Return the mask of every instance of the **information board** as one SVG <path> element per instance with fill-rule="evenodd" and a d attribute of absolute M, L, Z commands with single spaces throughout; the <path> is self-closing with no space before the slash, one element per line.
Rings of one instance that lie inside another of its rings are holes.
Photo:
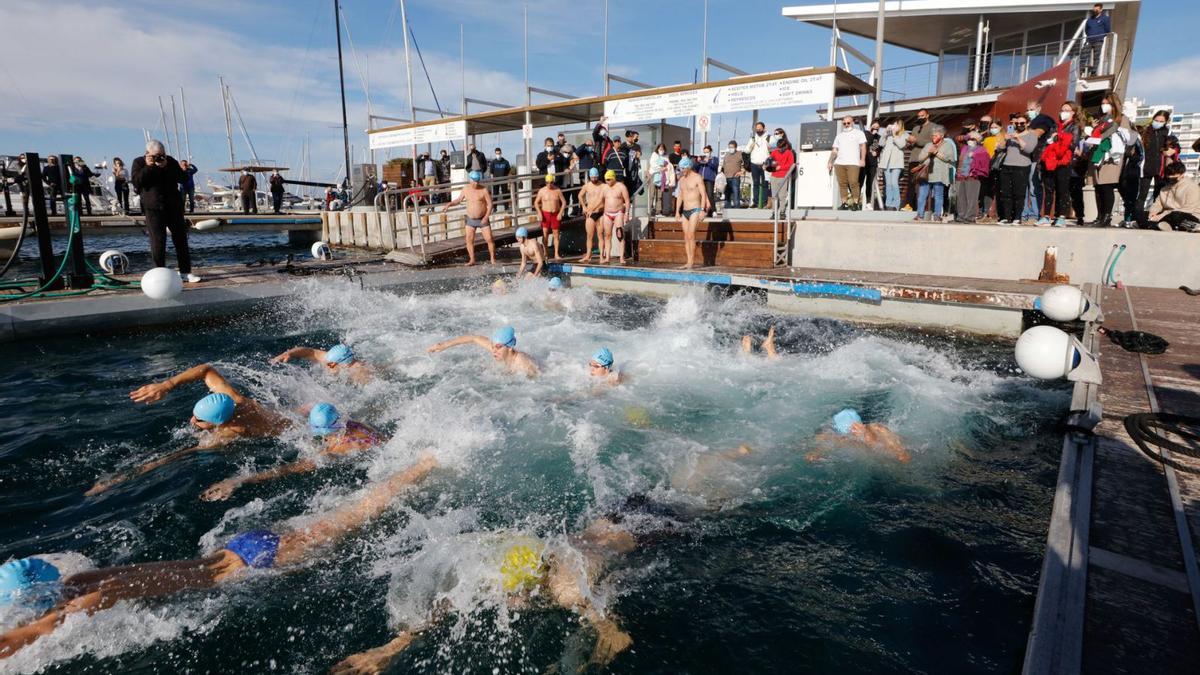
<path fill-rule="evenodd" d="M 832 73 L 820 74 L 733 84 L 716 87 L 605 101 L 605 113 L 611 124 L 623 124 L 661 119 L 808 105 L 828 103 L 833 94 L 834 78 Z"/>
<path fill-rule="evenodd" d="M 403 146 L 445 142 L 466 139 L 466 120 L 458 121 L 370 133 L 369 138 L 369 146 L 371 150 Z"/>
<path fill-rule="evenodd" d="M 828 150 L 832 149 L 834 139 L 837 133 L 839 121 L 820 121 L 814 122 L 800 123 L 800 136 L 797 148 L 805 151 L 812 150 Z"/>

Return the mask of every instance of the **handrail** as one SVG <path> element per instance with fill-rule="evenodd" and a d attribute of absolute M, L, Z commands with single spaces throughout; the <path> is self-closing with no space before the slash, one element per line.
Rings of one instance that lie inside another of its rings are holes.
<path fill-rule="evenodd" d="M 773 239 L 773 261 L 774 265 L 786 264 L 787 254 L 787 247 L 791 238 L 790 217 L 788 218 L 789 230 L 784 242 L 785 245 L 781 253 L 779 237 L 779 225 L 781 206 L 777 195 L 773 203 L 772 231 Z M 797 165 L 793 163 L 785 173 L 783 185 L 787 187 L 787 200 L 790 201 L 793 197 L 792 180 Z M 790 211 L 785 205 L 783 209 L 785 214 Z"/>

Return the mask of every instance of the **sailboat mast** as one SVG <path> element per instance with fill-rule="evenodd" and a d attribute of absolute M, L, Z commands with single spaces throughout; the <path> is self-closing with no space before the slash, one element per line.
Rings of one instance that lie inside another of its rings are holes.
<path fill-rule="evenodd" d="M 228 101 L 228 92 L 222 76 L 218 76 L 220 86 L 225 118 L 230 166 L 231 169 L 235 167 L 235 163 L 234 150 L 232 138 L 232 125 Z"/>
<path fill-rule="evenodd" d="M 333 0 L 335 19 L 335 27 L 337 34 L 337 46 L 343 127 L 345 166 L 345 178 L 348 191 L 353 194 L 350 151 L 348 136 L 348 124 L 344 77 L 344 70 L 341 35 L 339 1 Z"/>
<path fill-rule="evenodd" d="M 186 155 L 190 162 L 192 156 L 190 148 L 190 137 L 187 118 L 185 93 L 183 87 L 180 85 L 180 93 L 181 105 L 184 127 L 184 139 L 186 146 Z"/>

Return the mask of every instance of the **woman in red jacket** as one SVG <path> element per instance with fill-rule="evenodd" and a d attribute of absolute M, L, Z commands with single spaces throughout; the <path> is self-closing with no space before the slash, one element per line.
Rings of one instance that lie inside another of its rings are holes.
<path fill-rule="evenodd" d="M 1070 179 L 1074 142 L 1078 134 L 1076 122 L 1077 109 L 1075 103 L 1069 101 L 1062 104 L 1057 129 L 1043 151 L 1041 161 L 1043 169 L 1042 174 L 1043 192 L 1042 211 L 1038 226 L 1046 226 L 1065 227 L 1068 214 L 1070 210 Z M 1051 221 L 1051 213 L 1056 217 Z"/>
<path fill-rule="evenodd" d="M 791 180 L 789 172 L 795 162 L 795 155 L 783 129 L 776 129 L 775 133 L 778 139 L 776 146 L 770 151 L 770 160 L 773 167 L 771 173 L 770 186 L 772 203 L 786 210 Z"/>

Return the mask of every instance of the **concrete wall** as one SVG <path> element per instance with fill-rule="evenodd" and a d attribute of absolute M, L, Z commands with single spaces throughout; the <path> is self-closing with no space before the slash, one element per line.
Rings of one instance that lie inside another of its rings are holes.
<path fill-rule="evenodd" d="M 1010 280 L 1037 279 L 1047 246 L 1058 247 L 1058 272 L 1068 274 L 1072 283 L 1097 282 L 1114 243 L 1128 246 L 1117 265 L 1115 277 L 1130 285 L 1169 288 L 1185 285 L 1200 288 L 1200 234 L 1107 228 L 1051 228 L 974 225 L 863 222 L 806 220 L 796 223 L 791 265 L 801 267 Z"/>

